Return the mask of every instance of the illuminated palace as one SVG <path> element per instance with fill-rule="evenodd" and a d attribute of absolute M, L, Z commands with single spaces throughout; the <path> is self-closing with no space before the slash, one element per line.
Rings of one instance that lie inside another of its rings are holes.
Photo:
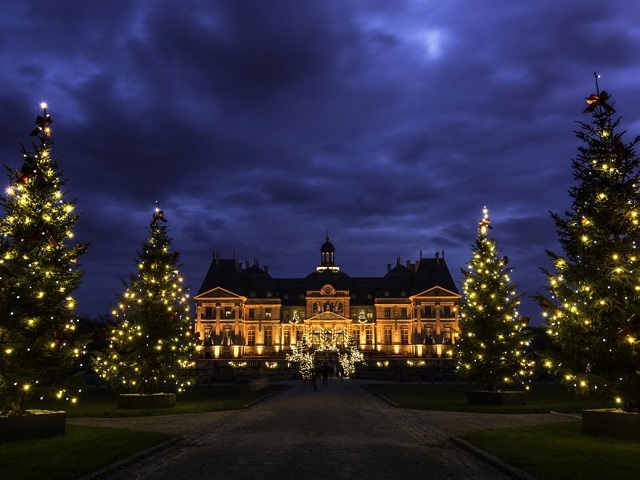
<path fill-rule="evenodd" d="M 257 262 L 243 264 L 235 259 L 223 259 L 216 253 L 200 289 L 194 299 L 196 307 L 195 329 L 201 343 L 198 348 L 203 359 L 279 359 L 291 352 L 291 346 L 306 341 L 311 350 L 329 344 L 341 347 L 352 337 L 366 358 L 407 358 L 411 357 L 440 358 L 451 355 L 451 346 L 458 331 L 458 301 L 460 297 L 442 254 L 436 253 L 433 258 L 421 258 L 414 263 L 397 261 L 394 268 L 390 263 L 383 277 L 352 277 L 341 271 L 335 261 L 335 249 L 328 237 L 321 248 L 320 263 L 314 272 L 302 278 L 275 278 L 270 275 L 268 267 L 261 268 Z"/>

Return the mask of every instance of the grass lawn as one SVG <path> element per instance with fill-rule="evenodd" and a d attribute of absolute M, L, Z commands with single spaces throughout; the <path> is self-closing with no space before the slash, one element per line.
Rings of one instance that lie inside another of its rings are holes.
<path fill-rule="evenodd" d="M 387 398 L 402 408 L 447 411 L 456 411 L 482 413 L 547 413 L 551 411 L 564 412 L 579 412 L 585 408 L 600 408 L 612 406 L 593 398 L 576 396 L 563 385 L 534 385 L 526 395 L 526 406 L 505 406 L 467 405 L 467 391 L 475 387 L 467 385 L 417 384 L 393 384 L 377 383 L 375 384 L 363 384 L 369 389 Z"/>
<path fill-rule="evenodd" d="M 640 442 L 588 435 L 583 435 L 581 422 L 574 421 L 545 425 L 481 430 L 461 436 L 464 440 L 529 473 L 541 480 L 600 480 L 604 478 L 610 480 L 640 478 Z M 527 406 L 489 406 L 467 405 L 467 392 L 471 387 L 467 385 L 404 384 L 367 384 L 366 387 L 382 395 L 404 408 L 483 413 L 547 413 L 551 411 L 568 412 L 579 412 L 584 408 L 599 408 L 611 406 L 589 397 L 577 397 L 560 385 L 535 385 L 527 395 Z"/>
<path fill-rule="evenodd" d="M 123 392 L 105 387 L 101 388 L 91 388 L 83 391 L 77 404 L 73 405 L 54 401 L 35 401 L 29 404 L 27 408 L 33 408 L 53 410 L 65 410 L 68 417 L 125 417 L 193 413 L 239 409 L 259 399 L 276 392 L 287 387 L 279 385 L 265 385 L 260 387 L 253 385 L 214 385 L 210 386 L 197 386 L 177 396 L 175 407 L 154 409 L 117 409 L 117 396 Z"/>
<path fill-rule="evenodd" d="M 509 463 L 526 471 L 541 480 L 569 480 L 573 479 L 586 480 L 626 480 L 640 477 L 640 442 L 603 437 L 583 435 L 580 421 L 546 425 L 482 430 L 462 436 L 461 438 Z"/>
<path fill-rule="evenodd" d="M 0 444 L 0 478 L 13 480 L 50 479 L 68 479 L 79 478 L 117 461 L 129 457 L 135 453 L 170 439 L 173 435 L 161 433 L 142 432 L 120 429 L 85 427 L 67 425 L 65 435 L 42 439 Z"/>
<path fill-rule="evenodd" d="M 38 479 L 42 480 L 79 478 L 103 467 L 172 438 L 170 434 L 135 431 L 117 428 L 103 428 L 67 425 L 65 435 L 36 440 L 30 440 L 0 444 L 0 480 Z M 67 417 L 124 417 L 204 412 L 238 409 L 288 387 L 277 385 L 215 385 L 195 387 L 183 394 L 179 395 L 175 407 L 143 410 L 119 410 L 116 405 L 119 392 L 108 388 L 95 388 L 84 391 L 77 405 L 62 404 L 54 401 L 37 401 L 30 404 L 28 408 L 67 410 Z"/>

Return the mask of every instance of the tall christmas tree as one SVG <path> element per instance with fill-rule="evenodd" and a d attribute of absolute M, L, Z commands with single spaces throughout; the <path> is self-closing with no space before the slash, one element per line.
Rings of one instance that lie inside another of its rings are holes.
<path fill-rule="evenodd" d="M 112 312 L 117 321 L 110 331 L 110 345 L 108 351 L 94 359 L 95 368 L 102 378 L 115 386 L 122 386 L 134 393 L 150 394 L 164 392 L 180 392 L 189 384 L 188 369 L 194 365 L 195 346 L 189 314 L 188 289 L 182 285 L 183 279 L 179 271 L 179 254 L 170 250 L 171 244 L 164 214 L 158 207 L 153 215 L 148 231 L 149 235 L 138 254 L 138 274 L 131 274 L 124 295 L 118 297 L 119 304 Z"/>
<path fill-rule="evenodd" d="M 463 287 L 464 299 L 461 308 L 460 335 L 456 348 L 456 371 L 459 376 L 471 382 L 482 384 L 488 391 L 495 391 L 516 382 L 521 383 L 529 381 L 532 374 L 533 364 L 527 354 L 527 348 L 529 344 L 528 333 L 518 315 L 517 309 L 521 299 L 509 277 L 512 267 L 507 267 L 508 259 L 500 254 L 495 239 L 489 236 L 491 225 L 487 209 L 483 208 L 483 217 L 479 224 L 477 237 L 472 247 L 472 256 L 467 270 L 462 270 L 464 277 Z"/>
<path fill-rule="evenodd" d="M 584 113 L 592 115 L 590 123 L 579 122 L 581 129 L 574 133 L 583 144 L 578 148 L 578 155 L 572 162 L 576 183 L 569 191 L 573 206 L 563 214 L 552 214 L 564 255 L 548 251 L 556 272 L 546 271 L 548 296 L 537 296 L 547 318 L 547 331 L 559 348 L 557 356 L 547 358 L 545 365 L 581 393 L 596 392 L 613 399 L 627 411 L 637 410 L 640 406 L 640 268 L 640 178 L 638 174 L 638 160 L 633 149 L 640 137 L 625 145 L 623 139 L 624 132 L 618 131 L 620 118 L 614 119 L 615 110 L 606 91 L 600 92 L 596 74 L 596 93 L 589 96 Z"/>
<path fill-rule="evenodd" d="M 43 112 L 36 119 L 37 128 L 30 134 L 38 139 L 30 153 L 23 147 L 23 164 L 19 170 L 6 166 L 10 183 L 5 195 L 0 195 L 0 202 L 6 214 L 0 220 L 0 408 L 3 414 L 16 415 L 23 413 L 25 403 L 29 398 L 50 396 L 75 401 L 75 391 L 71 388 L 73 384 L 72 367 L 85 350 L 86 340 L 76 333 L 75 302 L 72 294 L 79 285 L 83 272 L 75 261 L 87 248 L 87 244 L 78 244 L 74 239 L 73 229 L 80 215 L 74 211 L 75 202 L 66 200 L 58 161 L 51 157 L 53 142 L 51 135 L 52 119 L 44 102 L 41 106 Z"/>

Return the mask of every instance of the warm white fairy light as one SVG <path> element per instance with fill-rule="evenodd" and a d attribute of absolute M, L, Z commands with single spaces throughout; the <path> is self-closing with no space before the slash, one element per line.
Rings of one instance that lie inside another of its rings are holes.
<path fill-rule="evenodd" d="M 488 235 L 491 224 L 487 208 L 483 207 L 483 216 L 478 225 L 478 234 L 472 250 L 471 260 L 463 281 L 464 301 L 461 310 L 460 335 L 456 351 L 456 364 L 458 373 L 463 377 L 495 387 L 500 383 L 506 383 L 530 381 L 533 364 L 524 351 L 528 344 L 523 338 L 522 324 L 516 308 L 520 301 L 514 288 L 510 288 L 508 260 L 500 256 L 494 240 Z M 488 338 L 484 324 L 495 324 Z M 502 351 L 493 354 L 496 345 L 502 345 Z"/>
<path fill-rule="evenodd" d="M 145 242 L 137 263 L 138 276 L 133 278 L 114 313 L 118 321 L 111 333 L 109 351 L 94 362 L 104 380 L 127 386 L 133 391 L 147 393 L 169 390 L 181 392 L 192 382 L 182 374 L 194 365 L 193 357 L 196 347 L 191 331 L 188 301 L 189 295 L 181 285 L 181 275 L 173 264 L 177 257 L 170 252 L 169 240 L 166 234 L 164 214 L 157 216 L 162 211 L 157 207 L 150 226 L 151 235 Z M 156 333 L 163 324 L 169 336 L 157 337 Z M 149 318 L 143 313 L 146 309 L 158 312 Z M 158 307 L 162 307 L 166 313 L 161 315 Z M 162 270 L 171 272 L 163 275 Z"/>

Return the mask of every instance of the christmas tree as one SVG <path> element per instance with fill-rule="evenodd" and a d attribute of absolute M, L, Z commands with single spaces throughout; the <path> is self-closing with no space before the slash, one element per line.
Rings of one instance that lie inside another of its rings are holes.
<path fill-rule="evenodd" d="M 528 358 L 527 349 L 529 344 L 528 333 L 518 315 L 517 309 L 521 299 L 511 281 L 509 275 L 513 268 L 507 266 L 508 258 L 500 255 L 495 239 L 489 236 L 491 225 L 487 209 L 483 208 L 483 217 L 479 224 L 477 237 L 472 247 L 472 256 L 467 270 L 462 270 L 464 277 L 463 287 L 464 293 L 464 300 L 461 306 L 460 335 L 456 350 L 456 371 L 460 377 L 472 382 L 482 384 L 488 391 L 497 391 L 510 384 L 528 381 L 532 374 L 533 362 Z"/>
<path fill-rule="evenodd" d="M 556 272 L 546 271 L 548 295 L 537 296 L 547 318 L 547 331 L 558 348 L 558 354 L 546 359 L 545 365 L 581 393 L 594 392 L 614 400 L 627 411 L 637 410 L 640 406 L 640 365 L 638 343 L 640 336 L 640 243 L 640 178 L 638 174 L 638 160 L 633 149 L 639 138 L 628 144 L 623 141 L 624 132 L 619 132 L 620 118 L 614 118 L 615 112 L 607 91 L 600 92 L 596 74 L 596 93 L 588 96 L 585 112 L 591 116 L 590 123 L 579 122 L 581 129 L 575 132 L 582 145 L 578 147 L 578 154 L 572 163 L 576 183 L 569 191 L 573 206 L 563 214 L 552 214 L 564 255 L 547 251 Z"/>
<path fill-rule="evenodd" d="M 100 376 L 114 386 L 122 386 L 134 393 L 150 394 L 164 392 L 179 393 L 189 384 L 188 369 L 194 365 L 195 346 L 189 314 L 188 289 L 182 285 L 183 279 L 179 271 L 179 254 L 170 250 L 171 244 L 164 214 L 158 207 L 154 213 L 148 229 L 149 234 L 138 254 L 138 274 L 130 276 L 129 284 L 125 282 L 125 293 L 118 298 L 119 304 L 112 312 L 116 320 L 110 331 L 110 345 L 108 351 L 95 357 L 94 365 Z"/>
<path fill-rule="evenodd" d="M 52 119 L 44 102 L 41 106 L 43 112 L 36 119 L 37 128 L 30 134 L 38 139 L 30 153 L 23 147 L 23 164 L 19 170 L 8 167 L 9 186 L 0 199 L 5 215 L 0 220 L 0 408 L 3 414 L 18 415 L 24 412 L 24 404 L 29 399 L 51 396 L 75 402 L 73 366 L 84 353 L 87 340 L 77 333 L 74 315 L 75 301 L 72 295 L 79 285 L 83 273 L 76 261 L 87 250 L 87 244 L 77 244 L 74 239 L 73 229 L 80 215 L 74 211 L 75 202 L 66 200 L 58 161 L 51 156 L 53 141 L 51 134 Z"/>
<path fill-rule="evenodd" d="M 339 352 L 339 362 L 342 368 L 342 372 L 346 378 L 352 378 L 356 372 L 356 364 L 364 362 L 364 356 L 358 348 L 356 337 L 352 334 L 348 333 L 346 335 L 347 340 L 345 349 Z"/>
<path fill-rule="evenodd" d="M 286 358 L 289 363 L 293 363 L 298 365 L 298 370 L 303 380 L 311 379 L 315 368 L 315 357 L 314 353 L 310 352 L 307 342 L 307 336 L 305 333 L 297 344 L 291 346 L 292 353 L 286 355 Z"/>

